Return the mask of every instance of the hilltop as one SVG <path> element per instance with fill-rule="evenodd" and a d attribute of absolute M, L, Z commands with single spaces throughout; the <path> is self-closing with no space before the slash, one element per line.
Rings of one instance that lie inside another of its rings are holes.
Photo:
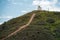
<path fill-rule="evenodd" d="M 35 10 L 33 11 L 25 14 L 25 15 L 15 18 L 12 19 L 6 22 L 5 22 L 1 25 L 0 26 L 0 39 L 4 38 L 5 37 L 15 31 L 20 27 L 28 23 L 29 20 L 32 15 L 32 14 L 36 14 L 34 18 L 28 27 L 23 29 L 17 33 L 10 37 L 5 40 L 60 40 L 60 12 L 44 11 Z"/>

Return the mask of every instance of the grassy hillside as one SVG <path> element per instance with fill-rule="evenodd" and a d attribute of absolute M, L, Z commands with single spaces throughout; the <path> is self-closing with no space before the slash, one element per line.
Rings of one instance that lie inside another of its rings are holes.
<path fill-rule="evenodd" d="M 55 12 L 41 11 L 36 10 L 31 12 L 30 12 L 22 16 L 15 18 L 3 23 L 4 24 L 0 25 L 0 39 L 4 38 L 5 37 L 16 30 L 21 26 L 26 24 L 29 20 L 32 14 L 35 13 L 36 15 L 34 18 L 34 19 L 30 25 L 25 29 L 22 30 L 16 34 L 12 36 L 5 40 L 60 40 L 60 12 Z"/>

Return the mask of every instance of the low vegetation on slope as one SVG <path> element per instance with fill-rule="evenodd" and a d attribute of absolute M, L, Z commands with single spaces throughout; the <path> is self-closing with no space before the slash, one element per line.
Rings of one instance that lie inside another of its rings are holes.
<path fill-rule="evenodd" d="M 27 23 L 29 20 L 32 14 L 35 13 L 36 15 L 33 20 L 31 24 L 26 28 L 22 30 L 16 34 L 6 39 L 7 40 L 60 40 L 60 12 L 55 12 L 41 11 L 36 10 L 34 11 L 33 11 L 22 16 L 12 19 L 7 22 L 5 22 L 1 25 L 0 26 L 0 39 L 1 39 L 5 37 L 16 30 L 23 25 L 27 24 Z"/>

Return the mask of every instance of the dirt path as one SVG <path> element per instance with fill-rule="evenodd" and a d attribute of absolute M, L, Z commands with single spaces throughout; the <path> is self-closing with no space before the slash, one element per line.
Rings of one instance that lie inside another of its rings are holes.
<path fill-rule="evenodd" d="M 22 26 L 18 29 L 17 30 L 10 34 L 6 37 L 1 40 L 4 40 L 8 38 L 17 33 L 23 29 L 29 26 L 32 21 L 34 18 L 36 14 L 32 14 L 31 18 L 30 19 L 27 24 Z"/>

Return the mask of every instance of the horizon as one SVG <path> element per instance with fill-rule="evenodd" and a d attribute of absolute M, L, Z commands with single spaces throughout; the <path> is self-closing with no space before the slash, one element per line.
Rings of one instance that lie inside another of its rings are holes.
<path fill-rule="evenodd" d="M 38 5 L 40 5 L 42 9 L 42 10 L 53 11 L 60 12 L 60 0 L 0 0 L 0 20 L 1 18 L 0 23 L 1 24 L 13 18 L 24 15 L 25 14 L 28 12 L 32 11 L 33 10 L 37 10 Z"/>

